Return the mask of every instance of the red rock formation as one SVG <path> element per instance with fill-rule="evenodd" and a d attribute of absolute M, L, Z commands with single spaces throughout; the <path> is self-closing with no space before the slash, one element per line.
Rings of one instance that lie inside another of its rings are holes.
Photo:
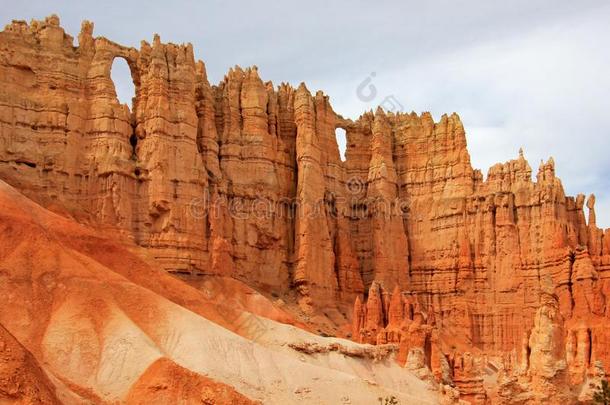
<path fill-rule="evenodd" d="M 566 197 L 552 158 L 540 165 L 535 181 L 522 151 L 517 159 L 490 167 L 487 178 L 471 167 L 463 125 L 456 113 L 434 122 L 430 114 L 369 112 L 354 121 L 337 116 L 323 92 L 312 95 L 303 83 L 296 89 L 284 83 L 277 87 L 261 80 L 256 68 L 233 68 L 218 85 L 209 85 L 203 62 L 195 62 L 191 45 L 162 44 L 158 36 L 136 50 L 93 36 L 93 24 L 84 22 L 76 48 L 53 15 L 44 21 L 12 22 L 0 35 L 0 177 L 39 200 L 52 199 L 69 211 L 83 213 L 134 240 L 172 273 L 221 275 L 239 279 L 265 292 L 296 293 L 301 310 L 310 316 L 337 309 L 336 323 L 350 322 L 341 314 L 356 301 L 352 323 L 353 339 L 370 343 L 404 343 L 405 363 L 413 347 L 422 347 L 424 363 L 440 365 L 451 352 L 451 339 L 459 352 L 502 358 L 505 370 L 541 371 L 530 364 L 531 350 L 545 350 L 531 334 L 540 320 L 539 312 L 548 305 L 541 284 L 548 279 L 557 301 L 557 326 L 565 336 L 559 343 L 571 384 L 585 384 L 597 361 L 610 368 L 610 304 L 610 231 L 596 227 L 594 196 L 587 198 L 588 222 L 584 214 L 585 196 Z M 115 57 L 126 59 L 137 91 L 131 110 L 117 101 L 109 72 Z M 340 160 L 334 129 L 345 128 L 347 140 L 346 162 Z M 439 351 L 425 349 L 435 338 Z M 471 396 L 481 401 L 478 383 Z M 413 364 L 421 364 L 414 351 Z"/>
<path fill-rule="evenodd" d="M 453 380 L 460 393 L 460 398 L 472 404 L 485 404 L 487 400 L 487 394 L 484 387 L 483 378 L 481 371 L 480 366 L 470 352 L 466 352 L 461 355 L 457 354 L 451 359 Z"/>
<path fill-rule="evenodd" d="M 62 403 L 56 397 L 54 386 L 41 368 L 36 360 L 1 324 L 0 327 L 0 403 L 31 404 L 52 404 L 54 405 Z"/>
<path fill-rule="evenodd" d="M 364 305 L 357 297 L 354 309 L 352 336 L 359 342 L 378 344 L 394 343 L 399 345 L 398 362 L 423 378 L 434 377 L 436 381 L 458 387 L 461 399 L 474 404 L 485 404 L 491 398 L 492 402 L 508 404 L 549 400 L 556 403 L 591 399 L 590 387 L 598 386 L 599 379 L 604 377 L 602 362 L 593 363 L 593 346 L 590 322 L 580 321 L 565 323 L 551 277 L 547 276 L 543 281 L 539 295 L 540 304 L 536 312 L 531 330 L 525 330 L 518 360 L 514 355 L 516 350 L 484 353 L 470 342 L 465 342 L 462 336 L 449 336 L 435 321 L 434 313 L 423 313 L 418 297 L 413 296 L 405 300 L 397 285 L 394 290 L 389 306 L 383 307 L 381 298 L 388 295 L 374 282 L 369 291 L 368 300 Z M 485 374 L 496 375 L 497 383 L 487 387 L 484 378 Z M 456 347 L 471 347 L 476 353 L 456 351 Z M 564 325 L 574 325 L 566 330 Z M 488 355 L 495 359 L 490 361 Z"/>

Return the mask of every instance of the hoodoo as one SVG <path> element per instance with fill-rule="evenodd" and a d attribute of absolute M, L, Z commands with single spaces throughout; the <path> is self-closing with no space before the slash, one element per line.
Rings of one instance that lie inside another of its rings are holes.
<path fill-rule="evenodd" d="M 337 115 L 324 93 L 262 81 L 256 68 L 232 68 L 218 85 L 209 84 L 204 63 L 194 59 L 192 45 L 164 44 L 158 35 L 135 50 L 93 35 L 93 23 L 84 22 L 76 42 L 52 15 L 44 21 L 13 21 L 0 34 L 0 178 L 3 182 L 1 204 L 0 295 L 8 298 L 0 312 L 0 341 L 7 341 L 21 361 L 19 381 L 35 381 L 32 390 L 6 390 L 0 378 L 0 396 L 36 395 L 44 403 L 112 402 L 139 403 L 162 385 L 167 403 L 183 397 L 198 402 L 200 392 L 223 403 L 376 403 L 377 397 L 395 396 L 410 404 L 409 390 L 425 392 L 419 402 L 526 403 L 587 401 L 610 361 L 610 232 L 596 227 L 595 196 L 566 196 L 552 158 L 540 164 L 535 178 L 522 150 L 516 159 L 490 167 L 487 177 L 471 166 L 464 128 L 458 114 L 444 115 L 436 123 L 430 114 L 367 111 L 355 121 Z M 136 89 L 130 109 L 118 102 L 110 73 L 114 58 L 126 59 Z M 265 325 L 263 335 L 216 308 L 219 293 L 236 299 L 236 308 Z M 333 370 L 342 374 L 327 384 L 344 385 L 371 402 L 345 401 L 322 382 Z M 197 338 L 208 351 L 222 350 L 232 368 L 205 363 L 205 353 L 197 356 Z M 312 386 L 292 379 L 303 355 L 303 379 L 321 375 Z M 336 128 L 345 129 L 347 146 L 343 162 L 335 137 Z M 245 369 L 281 364 L 266 377 Z M 373 388 L 366 385 L 384 374 L 396 379 Z M 30 204 L 34 207 L 14 215 L 10 211 Z M 359 371 L 363 361 L 376 370 Z M 274 338 L 294 343 L 289 350 Z M 306 331 L 353 340 L 314 336 Z"/>

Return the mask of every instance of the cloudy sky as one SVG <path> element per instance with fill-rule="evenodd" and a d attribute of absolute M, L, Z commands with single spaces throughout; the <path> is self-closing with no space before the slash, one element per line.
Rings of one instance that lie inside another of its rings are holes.
<path fill-rule="evenodd" d="M 67 31 L 76 37 L 83 19 L 95 21 L 95 35 L 101 35 L 122 44 L 138 47 L 141 39 L 151 40 L 154 32 L 159 33 L 163 42 L 193 42 L 196 57 L 205 61 L 211 83 L 218 82 L 231 65 L 257 65 L 262 78 L 278 84 L 283 81 L 297 85 L 303 80 L 312 91 L 321 89 L 330 96 L 334 109 L 343 116 L 355 118 L 362 112 L 388 100 L 408 111 L 431 111 L 437 120 L 442 113 L 459 112 L 465 125 L 473 165 L 485 173 L 491 164 L 516 157 L 521 146 L 535 173 L 540 160 L 553 156 L 567 193 L 596 193 L 598 226 L 610 227 L 610 45 L 610 2 L 605 0 L 515 0 L 503 2 L 486 0 L 386 1 L 182 1 L 165 2 L 157 1 L 47 1 L 7 1 L 0 10 L 1 24 L 8 23 L 12 19 L 39 19 L 56 12 Z M 123 88 L 118 67 L 117 87 Z M 364 92 L 357 89 L 365 80 Z"/>

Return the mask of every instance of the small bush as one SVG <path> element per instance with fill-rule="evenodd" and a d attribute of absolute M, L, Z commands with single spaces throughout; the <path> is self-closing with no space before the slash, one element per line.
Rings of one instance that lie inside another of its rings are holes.
<path fill-rule="evenodd" d="M 380 404 L 383 405 L 399 405 L 399 403 L 398 399 L 394 396 L 390 396 L 390 397 L 381 398 L 380 396 L 378 399 Z"/>
<path fill-rule="evenodd" d="M 610 405 L 610 386 L 607 380 L 602 380 L 601 385 L 598 389 L 594 394 L 593 399 L 596 404 Z"/>

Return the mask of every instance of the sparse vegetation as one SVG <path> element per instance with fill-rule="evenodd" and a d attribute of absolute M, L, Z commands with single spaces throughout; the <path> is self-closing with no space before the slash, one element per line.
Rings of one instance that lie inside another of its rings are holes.
<path fill-rule="evenodd" d="M 389 397 L 382 398 L 380 397 L 378 398 L 380 405 L 398 405 L 400 404 L 398 400 L 395 396 L 391 396 Z"/>
<path fill-rule="evenodd" d="M 596 404 L 610 405 L 610 385 L 607 380 L 602 380 L 601 386 L 598 389 L 594 394 L 593 399 Z"/>

